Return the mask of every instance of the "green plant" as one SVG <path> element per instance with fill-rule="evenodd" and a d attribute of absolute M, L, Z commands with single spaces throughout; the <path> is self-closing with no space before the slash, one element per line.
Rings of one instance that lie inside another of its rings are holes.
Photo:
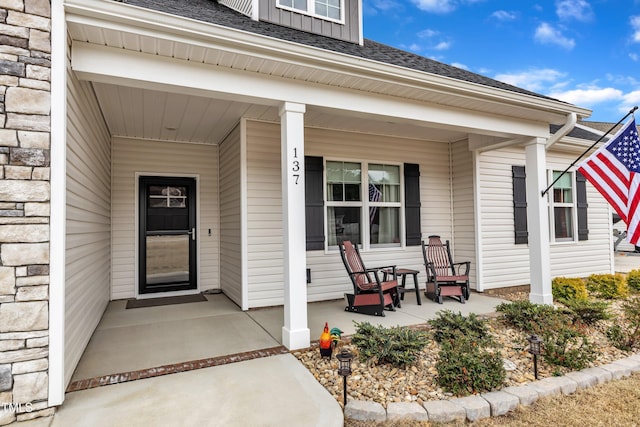
<path fill-rule="evenodd" d="M 566 312 L 556 309 L 552 305 L 535 304 L 528 301 L 513 301 L 515 302 L 501 303 L 496 307 L 496 311 L 502 313 L 505 320 L 512 325 L 523 330 L 528 333 L 540 334 L 545 330 L 555 329 L 559 326 L 570 321 Z"/>
<path fill-rule="evenodd" d="M 552 290 L 553 298 L 557 300 L 570 301 L 577 300 L 584 301 L 588 299 L 588 292 L 584 280 L 580 278 L 575 278 L 557 277 L 552 280 Z"/>
<path fill-rule="evenodd" d="M 458 333 L 476 341 L 489 339 L 488 331 L 485 320 L 480 319 L 476 314 L 472 313 L 468 316 L 463 316 L 460 312 L 454 313 L 449 310 L 443 310 L 436 313 L 436 317 L 428 322 L 434 329 L 434 339 L 439 343 L 452 338 L 453 336 L 457 336 Z"/>
<path fill-rule="evenodd" d="M 506 376 L 501 354 L 497 351 L 491 351 L 481 346 L 479 342 L 461 333 L 457 333 L 442 341 L 439 355 L 439 359 L 436 363 L 437 377 L 437 382 L 443 389 L 456 395 L 463 395 L 493 390 L 504 383 Z"/>
<path fill-rule="evenodd" d="M 597 356 L 595 348 L 589 341 L 587 337 L 574 328 L 565 326 L 553 331 L 546 331 L 543 335 L 543 345 L 544 349 L 543 356 L 545 361 L 551 365 L 560 366 L 573 370 L 580 370 L 588 366 Z"/>
<path fill-rule="evenodd" d="M 624 277 L 620 274 L 593 274 L 586 279 L 586 286 L 589 291 L 604 299 L 619 299 L 628 297 L 629 293 L 629 287 Z"/>
<path fill-rule="evenodd" d="M 626 278 L 628 286 L 633 289 L 636 290 L 640 291 L 640 269 L 635 269 L 628 272 Z"/>
<path fill-rule="evenodd" d="M 614 346 L 625 351 L 629 351 L 640 345 L 640 297 L 634 296 L 625 302 L 622 307 L 627 326 L 626 328 L 623 328 L 618 321 L 611 327 L 606 332 L 607 337 Z"/>
<path fill-rule="evenodd" d="M 608 310 L 610 304 L 604 301 L 582 300 L 566 300 L 562 302 L 567 306 L 574 319 L 574 322 L 578 321 L 586 325 L 593 325 L 602 320 L 607 320 L 611 318 L 611 315 Z"/>
<path fill-rule="evenodd" d="M 414 363 L 418 355 L 428 342 L 428 337 L 427 333 L 410 329 L 410 328 L 397 326 L 390 328 L 386 328 L 382 326 L 374 326 L 367 322 L 359 323 L 355 321 L 356 331 L 352 337 L 351 342 L 358 350 L 360 361 L 364 362 L 369 361 L 376 364 L 390 363 L 395 366 L 403 366 L 409 364 Z"/>

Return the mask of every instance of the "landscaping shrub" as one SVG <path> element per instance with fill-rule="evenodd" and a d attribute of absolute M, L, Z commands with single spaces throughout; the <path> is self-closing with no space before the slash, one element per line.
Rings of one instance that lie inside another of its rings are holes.
<path fill-rule="evenodd" d="M 528 301 L 513 301 L 515 302 L 501 303 L 496 307 L 496 311 L 503 313 L 504 319 L 513 326 L 523 330 L 528 333 L 540 335 L 543 331 L 556 329 L 561 325 L 571 321 L 567 313 L 562 310 L 556 309 L 553 306 L 541 304 L 535 304 Z"/>
<path fill-rule="evenodd" d="M 351 337 L 351 342 L 358 350 L 360 362 L 372 361 L 370 362 L 377 364 L 389 363 L 400 367 L 415 362 L 421 350 L 425 347 L 428 342 L 428 336 L 425 332 L 413 330 L 409 328 L 397 326 L 390 328 L 386 328 L 382 326 L 374 326 L 367 322 L 358 323 L 354 321 L 356 328 L 356 333 Z"/>
<path fill-rule="evenodd" d="M 580 278 L 573 278 L 557 277 L 552 280 L 552 293 L 554 299 L 564 301 L 571 301 L 575 300 L 586 301 L 588 298 L 588 292 L 584 280 Z"/>
<path fill-rule="evenodd" d="M 586 368 L 590 363 L 596 359 L 597 355 L 595 348 L 589 341 L 587 337 L 576 329 L 565 325 L 557 330 L 551 330 L 543 333 L 543 357 L 546 362 L 552 365 L 565 367 L 571 370 L 580 370 Z"/>
<path fill-rule="evenodd" d="M 504 383 L 506 376 L 506 372 L 503 365 L 502 357 L 499 351 L 490 351 L 468 336 L 457 333 L 442 341 L 436 368 L 438 373 L 437 382 L 445 391 L 458 395 L 474 394 L 495 389 Z"/>
<path fill-rule="evenodd" d="M 629 293 L 629 288 L 625 279 L 621 274 L 593 274 L 586 279 L 586 285 L 588 290 L 601 298 L 608 299 L 619 299 L 628 297 Z"/>
<path fill-rule="evenodd" d="M 479 319 L 476 314 L 472 313 L 468 316 L 464 316 L 459 312 L 456 314 L 449 310 L 443 310 L 436 313 L 436 317 L 428 322 L 434 329 L 434 338 L 439 344 L 446 340 L 451 339 L 459 333 L 474 340 L 479 341 L 489 339 L 488 330 L 486 325 L 486 321 Z"/>
<path fill-rule="evenodd" d="M 627 351 L 632 350 L 640 345 L 640 297 L 636 296 L 626 301 L 622 306 L 624 317 L 627 322 L 627 327 L 623 328 L 618 321 L 605 332 L 610 342 L 616 347 L 622 350 Z"/>
<path fill-rule="evenodd" d="M 582 300 L 566 300 L 562 302 L 567 306 L 574 319 L 574 323 L 579 322 L 586 325 L 593 325 L 602 320 L 607 320 L 611 318 L 611 315 L 608 310 L 610 304 L 604 301 Z"/>
<path fill-rule="evenodd" d="M 634 269 L 629 272 L 626 277 L 627 283 L 630 288 L 635 290 L 640 291 L 640 269 Z"/>

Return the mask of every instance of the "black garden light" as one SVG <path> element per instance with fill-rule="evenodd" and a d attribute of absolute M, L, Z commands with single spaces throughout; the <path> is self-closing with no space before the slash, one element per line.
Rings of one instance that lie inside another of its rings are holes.
<path fill-rule="evenodd" d="M 351 367 L 351 363 L 353 356 L 350 352 L 343 348 L 341 352 L 335 356 L 339 362 L 338 373 L 343 376 L 343 399 L 345 407 L 347 403 L 347 376 L 352 373 Z"/>
<path fill-rule="evenodd" d="M 533 355 L 534 365 L 534 372 L 535 378 L 537 381 L 538 377 L 537 360 L 537 356 L 541 354 L 541 345 L 542 341 L 537 335 L 533 334 L 527 338 L 529 345 L 529 353 Z"/>

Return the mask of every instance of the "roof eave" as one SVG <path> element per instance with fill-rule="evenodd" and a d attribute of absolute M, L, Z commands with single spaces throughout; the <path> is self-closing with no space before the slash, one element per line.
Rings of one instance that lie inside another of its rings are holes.
<path fill-rule="evenodd" d="M 379 81 L 406 86 L 494 103 L 506 104 L 550 113 L 550 120 L 556 120 L 572 112 L 581 118 L 590 117 L 590 110 L 560 101 L 510 91 L 381 62 L 354 56 L 215 24 L 204 22 L 123 3 L 95 0 L 65 0 L 65 8 L 68 14 L 75 15 L 78 23 L 82 21 L 79 17 L 95 18 L 102 21 L 111 28 L 130 32 L 139 31 L 148 35 L 154 33 L 165 38 L 170 38 L 183 43 L 197 42 L 204 45 L 219 46 L 244 54 L 250 53 L 264 58 L 285 61 L 292 64 L 308 67 L 312 66 L 319 69 L 372 79 Z"/>

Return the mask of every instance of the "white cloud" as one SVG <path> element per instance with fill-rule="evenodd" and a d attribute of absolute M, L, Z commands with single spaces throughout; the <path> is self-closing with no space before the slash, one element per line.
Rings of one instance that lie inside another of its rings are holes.
<path fill-rule="evenodd" d="M 456 6 L 454 0 L 412 0 L 416 5 L 420 9 L 428 12 L 439 13 L 446 13 L 450 12 L 454 10 Z"/>
<path fill-rule="evenodd" d="M 447 50 L 451 47 L 452 43 L 448 41 L 442 41 L 433 46 L 433 49 L 438 50 Z"/>
<path fill-rule="evenodd" d="M 619 100 L 621 100 L 623 96 L 623 92 L 621 90 L 609 87 L 605 88 L 596 87 L 579 88 L 560 92 L 547 93 L 548 96 L 576 105 L 584 107 L 590 107 L 596 104 Z"/>
<path fill-rule="evenodd" d="M 450 64 L 450 65 L 454 67 L 466 70 L 469 70 L 469 67 L 464 64 L 455 62 Z"/>
<path fill-rule="evenodd" d="M 533 69 L 515 73 L 505 73 L 499 74 L 494 77 L 497 80 L 532 91 L 539 92 L 549 87 L 559 84 L 559 81 L 566 76 L 566 74 L 553 69 Z"/>
<path fill-rule="evenodd" d="M 630 18 L 630 22 L 633 30 L 633 34 L 632 38 L 633 42 L 640 42 L 640 15 L 636 15 L 638 16 L 633 16 Z"/>
<path fill-rule="evenodd" d="M 638 54 L 634 53 L 630 53 L 629 56 L 634 62 L 638 62 L 640 60 L 640 56 Z"/>
<path fill-rule="evenodd" d="M 556 13 L 561 20 L 575 20 L 585 22 L 592 21 L 594 14 L 590 4 L 585 0 L 561 0 L 556 2 Z"/>
<path fill-rule="evenodd" d="M 438 13 L 447 13 L 451 12 L 461 5 L 463 4 L 474 3 L 480 2 L 485 0 L 411 0 L 418 8 L 422 10 L 427 12 Z"/>
<path fill-rule="evenodd" d="M 442 37 L 440 32 L 430 29 L 426 29 L 417 33 L 417 36 L 421 39 L 426 40 L 428 44 L 427 49 L 436 50 L 447 50 L 451 47 L 453 43 L 450 39 L 446 37 Z"/>
<path fill-rule="evenodd" d="M 574 40 L 566 37 L 557 29 L 547 23 L 543 23 L 538 26 L 535 33 L 534 38 L 537 42 L 544 44 L 554 44 L 559 46 L 565 49 L 570 50 L 574 48 L 575 44 Z"/>
<path fill-rule="evenodd" d="M 418 37 L 423 38 L 431 38 L 436 36 L 440 34 L 438 31 L 430 29 L 426 29 L 417 33 Z"/>
<path fill-rule="evenodd" d="M 628 106 L 627 110 L 631 108 L 633 106 L 640 104 L 640 90 L 636 90 L 626 94 L 623 97 L 623 102 L 628 105 Z"/>
<path fill-rule="evenodd" d="M 500 21 L 511 21 L 517 19 L 517 15 L 515 12 L 511 12 L 503 10 L 499 10 L 494 12 L 490 15 L 490 17 Z"/>
<path fill-rule="evenodd" d="M 391 0 L 373 0 L 372 2 L 374 7 L 379 10 L 385 11 L 390 10 L 398 10 L 400 6 L 400 5 L 397 1 Z"/>

